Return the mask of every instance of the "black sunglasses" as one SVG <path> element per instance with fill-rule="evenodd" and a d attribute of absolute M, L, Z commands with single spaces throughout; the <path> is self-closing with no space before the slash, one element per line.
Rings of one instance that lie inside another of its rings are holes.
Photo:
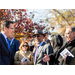
<path fill-rule="evenodd" d="M 33 38 L 42 36 L 40 35 L 34 35 Z"/>
<path fill-rule="evenodd" d="M 28 45 L 22 45 L 24 48 L 24 46 L 28 47 Z"/>

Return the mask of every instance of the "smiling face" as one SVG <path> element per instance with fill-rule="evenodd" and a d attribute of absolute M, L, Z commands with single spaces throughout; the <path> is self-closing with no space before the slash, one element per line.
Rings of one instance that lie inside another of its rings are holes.
<path fill-rule="evenodd" d="M 39 34 L 34 36 L 34 40 L 35 40 L 37 44 L 39 44 L 43 41 L 44 37 L 42 34 Z"/>
<path fill-rule="evenodd" d="M 27 51 L 28 47 L 27 43 L 24 43 L 22 46 L 22 50 L 25 51 Z"/>
<path fill-rule="evenodd" d="M 73 32 L 72 33 L 71 28 L 67 28 L 65 34 L 67 41 L 71 42 L 74 38 L 75 40 L 75 34 L 74 36 L 75 32 Z"/>

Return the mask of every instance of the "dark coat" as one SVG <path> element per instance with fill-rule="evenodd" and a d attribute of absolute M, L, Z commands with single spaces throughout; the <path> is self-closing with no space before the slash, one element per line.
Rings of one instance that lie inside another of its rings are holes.
<path fill-rule="evenodd" d="M 57 64 L 60 65 L 75 65 L 75 57 L 68 56 L 67 55 L 66 61 L 65 63 L 61 55 L 59 54 L 66 48 L 75 56 L 75 38 L 72 42 L 71 40 L 71 43 L 69 43 L 65 42 L 63 45 L 57 52 L 50 55 L 49 54 L 50 58 L 50 62 L 55 62 L 55 60 L 57 60 Z"/>
<path fill-rule="evenodd" d="M 4 37 L 0 32 L 0 65 L 13 65 L 14 63 L 14 56 L 12 51 L 11 50 L 10 48 L 10 52 L 8 46 Z"/>
<path fill-rule="evenodd" d="M 11 49 L 15 56 L 16 51 L 20 51 L 19 50 L 20 43 L 19 40 L 14 39 L 10 47 L 11 47 Z"/>

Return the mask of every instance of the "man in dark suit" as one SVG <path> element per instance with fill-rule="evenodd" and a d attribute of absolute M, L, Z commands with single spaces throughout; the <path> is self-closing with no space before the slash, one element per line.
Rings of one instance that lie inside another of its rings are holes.
<path fill-rule="evenodd" d="M 18 39 L 17 41 L 14 37 L 14 35 L 13 33 L 13 37 L 9 37 L 10 41 L 10 47 L 12 51 L 14 54 L 15 56 L 16 51 L 20 51 L 19 50 L 20 43 Z"/>
<path fill-rule="evenodd" d="M 13 65 L 14 63 L 14 57 L 13 53 L 10 48 L 9 41 L 8 37 L 12 37 L 12 35 L 14 32 L 14 26 L 12 21 L 3 20 L 1 24 L 1 30 L 2 30 L 0 34 L 0 65 Z"/>
<path fill-rule="evenodd" d="M 18 39 L 17 41 L 14 37 L 13 40 L 10 46 L 11 46 L 11 49 L 15 56 L 16 51 L 20 51 L 19 50 L 20 43 Z"/>
<path fill-rule="evenodd" d="M 53 53 L 53 49 L 51 45 L 50 44 L 46 44 L 43 40 L 44 36 L 45 36 L 41 30 L 36 30 L 33 36 L 34 40 L 36 41 L 37 47 L 34 52 L 34 65 L 48 65 L 53 63 L 46 62 L 48 63 L 43 62 L 42 58 L 43 58 L 45 53 L 48 55 L 52 53 Z"/>

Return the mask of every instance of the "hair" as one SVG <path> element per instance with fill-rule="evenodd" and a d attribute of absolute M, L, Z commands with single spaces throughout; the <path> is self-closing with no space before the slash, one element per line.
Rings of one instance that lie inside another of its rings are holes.
<path fill-rule="evenodd" d="M 4 27 L 10 28 L 9 27 L 11 22 L 13 24 L 15 22 L 8 20 L 3 20 L 1 23 L 1 30 L 4 31 Z"/>
<path fill-rule="evenodd" d="M 23 40 L 20 45 L 19 48 L 21 50 L 22 50 L 22 46 L 25 42 L 28 46 L 28 47 L 27 51 L 30 51 L 30 49 L 29 45 L 27 41 Z"/>
<path fill-rule="evenodd" d="M 66 28 L 71 28 L 71 32 L 75 32 L 75 26 L 69 26 Z"/>

